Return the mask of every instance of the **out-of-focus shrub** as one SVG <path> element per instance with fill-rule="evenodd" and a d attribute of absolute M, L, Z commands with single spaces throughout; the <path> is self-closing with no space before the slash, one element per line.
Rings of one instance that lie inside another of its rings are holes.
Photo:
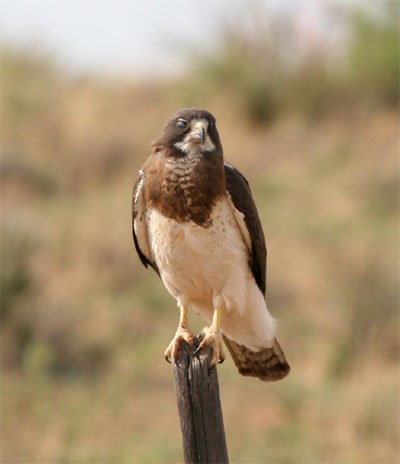
<path fill-rule="evenodd" d="M 1 186 L 3 190 L 11 190 L 18 191 L 19 196 L 26 194 L 31 196 L 35 195 L 44 196 L 54 194 L 57 188 L 56 182 L 51 173 L 47 171 L 45 167 L 38 166 L 30 160 L 23 157 L 18 154 L 12 153 L 2 153 L 2 157 L 0 163 L 0 176 Z"/>
<path fill-rule="evenodd" d="M 350 9 L 347 14 L 348 35 L 341 42 L 342 51 L 334 50 L 321 39 L 321 44 L 305 53 L 298 53 L 297 40 L 294 24 L 290 21 L 282 21 L 271 36 L 271 23 L 260 20 L 257 27 L 250 31 L 235 24 L 226 26 L 213 51 L 203 56 L 195 55 L 191 57 L 192 71 L 177 85 L 177 95 L 183 106 L 190 105 L 197 101 L 212 103 L 211 97 L 224 98 L 253 125 L 264 126 L 270 124 L 283 113 L 294 112 L 309 118 L 317 118 L 325 114 L 344 110 L 348 113 L 349 107 L 364 108 L 366 104 L 376 104 L 386 107 L 398 106 L 399 51 L 398 3 L 391 5 L 376 15 L 364 9 L 354 12 Z"/>
<path fill-rule="evenodd" d="M 279 60 L 279 53 L 275 50 L 275 46 L 261 36 L 248 37 L 239 30 L 227 30 L 215 52 L 205 56 L 193 58 L 193 70 L 183 82 L 178 85 L 179 96 L 184 104 L 196 98 L 205 101 L 209 100 L 211 96 L 220 95 L 236 107 L 236 111 L 242 111 L 252 124 L 262 125 L 271 123 L 279 114 L 281 107 L 282 92 L 285 88 L 283 75 L 284 69 Z"/>
<path fill-rule="evenodd" d="M 368 364 L 377 360 L 385 364 L 389 361 L 397 362 L 399 347 L 398 333 L 392 329 L 398 326 L 399 318 L 397 304 L 399 300 L 398 285 L 395 272 L 391 268 L 387 269 L 387 257 L 383 256 L 366 257 L 362 263 L 355 265 L 343 258 L 343 262 L 338 267 L 341 273 L 343 268 L 349 269 L 347 274 L 341 276 L 337 275 L 337 280 L 343 279 L 341 286 L 347 307 L 348 315 L 348 325 L 341 335 L 342 341 L 338 345 L 333 357 L 329 374 L 333 377 L 339 377 L 348 373 L 356 368 L 356 364 L 362 362 Z"/>
<path fill-rule="evenodd" d="M 20 50 L 10 47 L 2 47 L 0 54 L 1 68 L 2 103 L 4 115 L 3 120 L 3 132 L 7 135 L 15 135 L 18 128 L 32 117 L 36 119 L 45 116 L 52 108 L 53 100 L 57 94 L 58 84 L 61 77 L 53 58 L 35 50 L 30 50 L 28 54 L 26 50 Z"/>
<path fill-rule="evenodd" d="M 398 106 L 399 100 L 399 17 L 400 11 L 398 2 L 383 2 L 386 8 L 382 11 L 382 15 L 373 15 L 363 10 L 358 11 L 353 14 L 351 22 L 351 38 L 349 42 L 348 70 L 349 76 L 349 82 L 358 98 L 372 104 L 390 107 Z"/>
<path fill-rule="evenodd" d="M 33 239 L 26 233 L 22 233 L 19 229 L 3 226 L 1 236 L 2 261 L 1 284 L 1 317 L 4 322 L 10 315 L 12 308 L 16 302 L 29 288 L 32 282 L 32 277 L 29 268 L 30 259 L 36 245 Z"/>

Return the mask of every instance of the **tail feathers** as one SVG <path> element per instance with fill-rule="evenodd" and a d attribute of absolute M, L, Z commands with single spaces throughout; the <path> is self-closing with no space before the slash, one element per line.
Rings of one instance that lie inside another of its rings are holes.
<path fill-rule="evenodd" d="M 283 378 L 290 372 L 290 367 L 280 346 L 275 337 L 272 348 L 264 348 L 259 351 L 252 351 L 246 347 L 231 340 L 224 336 L 225 343 L 240 373 L 245 376 L 250 376 L 257 377 L 264 381 L 275 381 Z"/>

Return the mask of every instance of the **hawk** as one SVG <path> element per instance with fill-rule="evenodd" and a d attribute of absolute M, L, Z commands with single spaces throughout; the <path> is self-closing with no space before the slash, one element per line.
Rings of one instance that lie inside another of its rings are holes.
<path fill-rule="evenodd" d="M 205 110 L 192 108 L 179 110 L 166 123 L 161 133 L 152 144 L 152 152 L 140 171 L 133 190 L 133 238 L 139 258 L 146 267 L 151 266 L 159 275 L 170 294 L 176 299 L 180 312 L 180 320 L 175 336 L 165 352 L 166 360 L 176 358 L 182 341 L 192 344 L 195 337 L 188 328 L 187 312 L 190 307 L 211 324 L 204 329 L 204 336 L 198 349 L 211 345 L 213 349 L 213 365 L 224 360 L 222 341 L 224 341 L 241 375 L 257 377 L 264 381 L 280 380 L 289 373 L 290 368 L 275 336 L 276 322 L 267 309 L 265 300 L 266 284 L 266 245 L 260 220 L 247 180 L 236 168 L 224 161 L 222 148 L 214 116 Z"/>

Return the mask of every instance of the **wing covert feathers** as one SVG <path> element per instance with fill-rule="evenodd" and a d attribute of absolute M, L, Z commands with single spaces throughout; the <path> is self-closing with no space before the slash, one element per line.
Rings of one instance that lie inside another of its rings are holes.
<path fill-rule="evenodd" d="M 276 381 L 285 377 L 290 372 L 290 367 L 280 346 L 275 337 L 272 348 L 265 348 L 257 352 L 252 351 L 242 345 L 238 344 L 224 336 L 225 343 L 241 375 L 256 377 L 263 381 Z"/>
<path fill-rule="evenodd" d="M 249 251 L 249 264 L 257 284 L 264 296 L 266 289 L 266 264 L 267 252 L 264 235 L 261 223 L 255 203 L 253 199 L 249 185 L 245 177 L 235 168 L 227 163 L 225 163 L 225 172 L 227 188 L 234 206 L 244 217 L 244 224 L 242 225 L 239 218 L 239 226 L 247 228 L 247 234 L 244 234 L 246 240 L 249 235 L 251 248 Z"/>

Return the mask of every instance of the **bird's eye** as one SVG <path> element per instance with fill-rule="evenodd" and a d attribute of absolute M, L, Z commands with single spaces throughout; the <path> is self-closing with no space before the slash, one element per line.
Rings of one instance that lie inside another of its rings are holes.
<path fill-rule="evenodd" d="M 182 130 L 186 129 L 188 125 L 187 121 L 183 120 L 182 121 L 181 119 L 177 121 L 176 126 L 178 129 Z"/>

